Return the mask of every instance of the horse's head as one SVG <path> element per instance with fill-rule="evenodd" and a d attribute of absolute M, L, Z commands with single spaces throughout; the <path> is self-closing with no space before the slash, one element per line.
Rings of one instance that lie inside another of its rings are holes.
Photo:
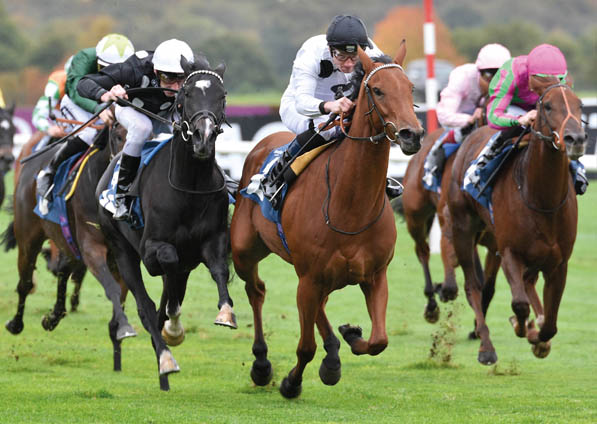
<path fill-rule="evenodd" d="M 225 64 L 220 64 L 215 69 L 211 69 L 208 60 L 202 55 L 197 55 L 194 62 L 187 62 L 185 58 L 181 56 L 181 62 L 186 78 L 179 91 L 176 103 L 181 116 L 181 137 L 192 146 L 193 154 L 196 158 L 203 159 L 215 157 L 215 142 L 217 135 L 222 132 L 221 126 L 225 121 L 226 92 L 223 81 L 223 75 L 225 71 Z"/>
<path fill-rule="evenodd" d="M 375 63 L 362 49 L 358 50 L 360 65 L 356 70 L 356 79 L 362 74 L 362 81 L 359 92 L 355 114 L 359 109 L 366 108 L 369 121 L 373 131 L 385 134 L 385 138 L 391 142 L 399 143 L 403 152 L 408 155 L 416 153 L 421 147 L 420 142 L 424 131 L 414 112 L 412 91 L 413 85 L 408 78 L 402 67 L 402 63 L 406 54 L 406 45 L 403 40 L 397 55 L 393 60 L 387 56 L 376 58 Z"/>
<path fill-rule="evenodd" d="M 13 104 L 10 108 L 4 109 L 0 108 L 0 175 L 4 175 L 9 170 L 14 158 L 12 154 L 13 140 L 16 130 L 13 122 L 14 110 L 15 108 Z"/>
<path fill-rule="evenodd" d="M 541 139 L 550 143 L 556 149 L 567 153 L 571 160 L 576 160 L 584 154 L 586 147 L 588 135 L 582 126 L 581 115 L 582 102 L 568 85 L 543 77 L 538 77 L 545 80 L 543 84 L 535 82 L 533 88 L 540 96 L 537 105 L 537 117 L 533 126 L 533 133 Z"/>

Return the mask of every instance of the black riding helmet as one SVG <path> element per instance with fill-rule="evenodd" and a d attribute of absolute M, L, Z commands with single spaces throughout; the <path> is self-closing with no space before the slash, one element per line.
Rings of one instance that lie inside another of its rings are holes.
<path fill-rule="evenodd" d="M 366 28 L 362 20 L 356 16 L 346 15 L 339 15 L 334 18 L 329 26 L 326 34 L 326 38 L 328 45 L 353 54 L 357 49 L 358 44 L 364 49 L 367 47 L 373 48 L 369 40 Z"/>

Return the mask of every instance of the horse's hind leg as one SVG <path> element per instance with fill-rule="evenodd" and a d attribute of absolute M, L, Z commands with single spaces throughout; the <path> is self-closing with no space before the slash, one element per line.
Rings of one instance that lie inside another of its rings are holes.
<path fill-rule="evenodd" d="M 530 312 L 529 301 L 524 285 L 523 272 L 524 274 L 523 265 L 514 255 L 509 248 L 504 250 L 502 266 L 508 282 L 510 284 L 512 296 L 511 307 L 516 316 L 509 319 L 514 329 L 515 333 L 518 337 L 525 337 L 527 334 L 527 323 Z"/>
<path fill-rule="evenodd" d="M 50 331 L 54 330 L 61 320 L 66 314 L 66 293 L 67 283 L 72 271 L 73 264 L 70 261 L 65 255 L 62 255 L 57 268 L 57 275 L 58 279 L 57 288 L 56 302 L 52 311 L 47 315 L 42 318 L 42 326 L 45 330 Z"/>
<path fill-rule="evenodd" d="M 294 398 L 300 395 L 302 388 L 302 375 L 307 364 L 313 359 L 316 349 L 316 344 L 314 334 L 315 320 L 325 298 L 315 286 L 311 280 L 304 277 L 299 280 L 297 292 L 297 302 L 301 332 L 301 336 L 297 348 L 297 364 L 283 380 L 280 386 L 280 391 L 283 396 L 287 398 Z"/>
<path fill-rule="evenodd" d="M 352 352 L 356 355 L 364 354 L 375 355 L 379 354 L 387 347 L 388 341 L 386 330 L 386 314 L 388 294 L 386 268 L 377 273 L 374 280 L 371 284 L 363 282 L 360 286 L 365 296 L 367 307 L 372 323 L 372 328 L 369 340 L 367 341 L 362 338 L 362 332 L 360 327 L 347 324 L 340 327 L 339 330 L 346 341 L 351 347 Z"/>
<path fill-rule="evenodd" d="M 444 282 L 436 288 L 442 302 L 452 301 L 456 299 L 458 292 L 458 288 L 455 275 L 455 269 L 458 265 L 458 261 L 452 243 L 452 239 L 450 219 L 451 219 L 447 205 L 444 205 L 442 213 L 438 213 L 438 217 L 441 229 L 441 237 L 440 241 L 441 255 L 444 271 Z"/>
<path fill-rule="evenodd" d="M 20 237 L 21 231 L 16 231 L 15 234 L 17 238 L 18 250 L 18 263 L 19 281 L 17 286 L 18 300 L 17 312 L 14 317 L 5 324 L 6 329 L 13 334 L 17 334 L 21 333 L 24 327 L 23 316 L 27 296 L 30 294 L 34 286 L 32 278 L 36 260 L 38 254 L 41 249 L 44 239 L 43 233 L 40 228 L 35 234 L 30 234 L 24 239 Z"/>
<path fill-rule="evenodd" d="M 496 253 L 496 252 L 490 249 L 487 253 L 485 260 L 484 275 L 485 279 L 482 290 L 481 305 L 483 316 L 486 317 L 489 306 L 495 293 L 495 287 L 497 275 L 501 262 L 501 258 Z M 472 340 L 478 338 L 475 332 L 475 328 L 472 329 L 474 330 L 469 333 L 469 339 Z M 476 320 L 474 323 L 474 327 L 476 327 Z"/>
<path fill-rule="evenodd" d="M 317 315 L 316 324 L 320 334 L 324 342 L 324 348 L 327 354 L 322 361 L 319 371 L 319 375 L 322 382 L 327 385 L 334 385 L 341 379 L 341 364 L 339 355 L 340 343 L 339 339 L 336 337 L 325 313 L 325 305 L 327 301 L 327 296 L 322 303 Z"/>
<path fill-rule="evenodd" d="M 78 308 L 80 301 L 80 292 L 83 280 L 85 276 L 87 269 L 84 265 L 75 267 L 71 276 L 71 280 L 74 285 L 73 291 L 70 297 L 71 312 L 76 312 Z"/>

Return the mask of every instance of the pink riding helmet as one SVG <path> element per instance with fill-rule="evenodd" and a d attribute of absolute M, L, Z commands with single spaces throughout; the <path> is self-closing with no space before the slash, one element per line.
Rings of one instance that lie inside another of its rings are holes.
<path fill-rule="evenodd" d="M 566 60 L 562 52 L 555 46 L 547 44 L 542 44 L 532 49 L 528 55 L 527 60 L 528 71 L 530 75 L 547 75 L 564 76 L 567 72 L 567 65 Z"/>
<path fill-rule="evenodd" d="M 507 48 L 500 44 L 488 44 L 481 48 L 479 52 L 475 63 L 478 70 L 482 70 L 487 69 L 497 69 L 501 67 L 505 62 L 511 58 L 510 52 Z"/>

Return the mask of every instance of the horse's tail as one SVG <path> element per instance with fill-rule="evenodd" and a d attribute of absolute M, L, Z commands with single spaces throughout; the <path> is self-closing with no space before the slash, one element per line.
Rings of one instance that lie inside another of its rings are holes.
<path fill-rule="evenodd" d="M 8 226 L 6 230 L 2 233 L 2 238 L 0 241 L 0 245 L 4 245 L 4 251 L 8 251 L 15 248 L 17 244 L 16 238 L 14 232 L 14 221 L 11 221 Z"/>
<path fill-rule="evenodd" d="M 402 196 L 392 200 L 391 203 L 393 209 L 396 214 L 397 214 L 404 220 L 405 215 L 404 214 L 404 207 L 402 199 Z"/>

